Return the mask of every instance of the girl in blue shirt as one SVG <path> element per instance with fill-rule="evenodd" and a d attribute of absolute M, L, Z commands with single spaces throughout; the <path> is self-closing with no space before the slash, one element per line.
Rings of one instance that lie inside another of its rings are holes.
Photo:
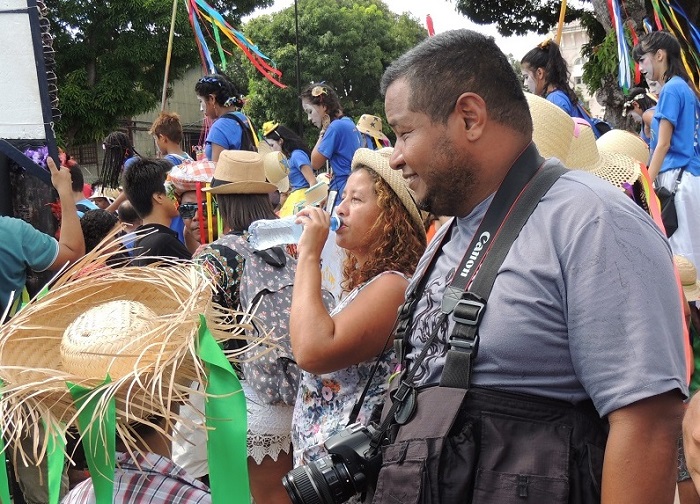
<path fill-rule="evenodd" d="M 676 188 L 675 203 L 678 220 L 678 230 L 668 239 L 674 254 L 685 256 L 695 264 L 700 264 L 700 150 L 698 146 L 700 123 L 700 93 L 689 78 L 682 63 L 680 43 L 673 35 L 665 31 L 657 31 L 643 36 L 633 50 L 633 56 L 640 64 L 642 72 L 648 80 L 657 81 L 663 85 L 652 121 L 650 145 L 652 152 L 648 170 L 651 177 L 656 179 L 656 187 L 665 187 L 672 192 Z"/>
<path fill-rule="evenodd" d="M 315 170 L 320 169 L 329 160 L 332 174 L 329 190 L 329 201 L 327 207 L 330 211 L 339 202 L 347 179 L 351 171 L 351 161 L 354 154 L 361 144 L 361 137 L 351 118 L 345 117 L 336 92 L 332 87 L 324 83 L 320 84 L 311 83 L 301 92 L 302 106 L 308 117 L 309 121 L 321 130 L 318 140 L 311 154 L 311 167 Z"/>
<path fill-rule="evenodd" d="M 205 143 L 205 156 L 211 161 L 217 162 L 220 154 L 224 150 L 248 150 L 255 151 L 256 147 L 249 119 L 239 110 L 244 106 L 243 98 L 234 84 L 225 76 L 218 74 L 202 77 L 195 86 L 195 91 L 200 102 L 200 109 L 213 123 L 207 135 Z"/>
<path fill-rule="evenodd" d="M 290 193 L 280 211 L 280 218 L 294 214 L 294 206 L 299 202 L 305 200 L 305 191 L 311 186 L 316 184 L 316 178 L 311 167 L 310 152 L 301 137 L 285 126 L 278 123 L 268 122 L 263 125 L 263 133 L 265 140 L 274 151 L 282 152 L 288 158 L 289 170 Z"/>
<path fill-rule="evenodd" d="M 587 119 L 583 114 L 578 106 L 578 98 L 569 84 L 569 73 L 566 62 L 562 56 L 557 43 L 549 39 L 527 52 L 521 61 L 521 67 L 526 88 L 532 93 L 543 97 L 560 107 L 572 117 Z"/>

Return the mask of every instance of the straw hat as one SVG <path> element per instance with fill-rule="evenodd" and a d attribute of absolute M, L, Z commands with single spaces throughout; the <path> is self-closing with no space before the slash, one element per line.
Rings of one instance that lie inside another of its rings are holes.
<path fill-rule="evenodd" d="M 356 127 L 358 131 L 368 134 L 373 137 L 387 141 L 388 139 L 382 131 L 383 125 L 381 118 L 380 117 L 368 114 L 364 114 L 358 119 Z"/>
<path fill-rule="evenodd" d="M 597 147 L 595 136 L 592 129 L 586 119 L 574 118 L 575 127 L 573 140 L 571 144 L 569 154 L 563 162 L 567 168 L 589 172 L 609 182 L 616 187 L 622 188 L 624 183 L 632 184 L 638 180 L 641 174 L 640 163 L 626 155 L 615 152 L 599 151 Z"/>
<path fill-rule="evenodd" d="M 389 160 L 394 150 L 393 148 L 383 148 L 378 150 L 374 150 L 363 148 L 358 148 L 355 153 L 351 164 L 353 171 L 361 167 L 368 167 L 377 173 L 390 187 L 397 196 L 409 214 L 417 229 L 425 232 L 424 224 L 413 193 L 401 175 L 400 171 L 392 169 L 389 164 Z"/>
<path fill-rule="evenodd" d="M 528 102 L 533 123 L 533 140 L 541 155 L 546 158 L 555 157 L 563 162 L 568 155 L 573 136 L 575 124 L 570 116 L 558 106 L 539 96 L 526 92 L 525 95 Z"/>
<path fill-rule="evenodd" d="M 286 193 L 290 189 L 290 184 L 288 176 L 289 172 L 289 166 L 288 161 L 282 152 L 277 151 L 273 151 L 263 155 L 265 173 L 267 180 L 275 185 L 277 189 L 281 193 Z"/>
<path fill-rule="evenodd" d="M 700 283 L 697 279 L 697 270 L 693 263 L 685 257 L 674 254 L 673 258 L 678 271 L 682 287 L 687 301 L 696 301 L 700 300 Z"/>
<path fill-rule="evenodd" d="M 323 173 L 319 173 L 316 177 L 317 182 L 322 182 L 325 184 L 330 185 L 330 177 L 328 173 L 324 172 Z"/>
<path fill-rule="evenodd" d="M 213 194 L 267 194 L 277 190 L 277 186 L 267 181 L 263 156 L 257 152 L 232 150 L 223 150 L 219 157 L 210 187 L 202 189 Z"/>
<path fill-rule="evenodd" d="M 305 200 L 304 204 L 307 205 L 314 206 L 320 204 L 328 196 L 329 188 L 329 184 L 323 181 L 319 181 L 305 191 Z"/>
<path fill-rule="evenodd" d="M 216 163 L 208 160 L 199 160 L 201 161 L 186 162 L 172 167 L 168 175 L 168 180 L 172 183 L 174 190 L 177 194 L 182 194 L 185 192 L 196 190 L 197 183 L 206 184 L 210 183 L 214 175 Z"/>
<path fill-rule="evenodd" d="M 636 160 L 643 165 L 647 165 L 649 161 L 650 151 L 648 145 L 637 135 L 625 130 L 619 129 L 612 129 L 604 134 L 596 140 L 597 147 L 602 152 L 612 152 L 626 155 Z"/>
<path fill-rule="evenodd" d="M 43 298 L 33 300 L 12 319 L 0 327 L 0 378 L 4 384 L 0 404 L 0 420 L 4 434 L 24 457 L 34 460 L 34 455 L 22 452 L 20 438 L 33 428 L 36 442 L 40 440 L 36 428 L 44 421 L 53 434 L 64 435 L 67 427 L 77 424 L 78 406 L 68 391 L 67 382 L 93 390 L 92 394 L 100 394 L 102 399 L 90 425 L 99 425 L 108 405 L 108 399 L 115 399 L 117 430 L 123 441 L 133 448 L 132 424 L 149 423 L 152 415 L 163 417 L 170 426 L 180 418 L 172 409 L 172 403 L 189 403 L 191 382 L 207 383 L 206 374 L 197 352 L 200 315 L 204 316 L 216 341 L 228 339 L 225 317 L 211 302 L 212 289 L 211 282 L 201 269 L 190 263 L 174 263 L 167 267 L 110 268 L 102 266 L 109 255 L 104 248 L 75 264 Z M 108 375 L 111 383 L 103 383 Z"/>

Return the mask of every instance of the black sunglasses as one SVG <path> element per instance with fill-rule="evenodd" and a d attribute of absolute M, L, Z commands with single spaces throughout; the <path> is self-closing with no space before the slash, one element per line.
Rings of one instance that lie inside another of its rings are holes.
<path fill-rule="evenodd" d="M 192 219 L 196 213 L 198 209 L 197 203 L 185 203 L 179 205 L 178 210 L 180 216 L 184 219 Z M 207 203 L 203 201 L 202 208 L 203 213 L 206 217 L 207 213 Z M 216 202 L 212 200 L 213 211 L 217 211 L 217 207 Z"/>

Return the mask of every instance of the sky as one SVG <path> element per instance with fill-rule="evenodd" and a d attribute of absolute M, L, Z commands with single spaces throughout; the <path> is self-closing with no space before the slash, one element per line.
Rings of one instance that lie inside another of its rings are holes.
<path fill-rule="evenodd" d="M 528 51 L 545 39 L 543 35 L 532 33 L 524 36 L 504 37 L 498 34 L 495 25 L 478 25 L 472 22 L 466 17 L 456 12 L 454 4 L 448 0 L 383 0 L 390 10 L 399 14 L 407 12 L 417 19 L 425 28 L 425 21 L 427 13 L 431 15 L 436 33 L 447 31 L 452 29 L 467 28 L 495 37 L 500 48 L 507 54 L 511 54 L 518 60 Z M 293 5 L 293 0 L 276 0 L 273 7 L 265 9 L 259 9 L 246 19 L 256 17 L 257 15 L 271 13 Z"/>

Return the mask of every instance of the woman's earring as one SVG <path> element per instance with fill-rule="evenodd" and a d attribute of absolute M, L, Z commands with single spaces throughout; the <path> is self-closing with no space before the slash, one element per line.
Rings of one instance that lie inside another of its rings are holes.
<path fill-rule="evenodd" d="M 325 114 L 322 119 L 322 129 L 325 130 L 330 124 L 331 120 L 329 115 L 327 114 Z"/>

